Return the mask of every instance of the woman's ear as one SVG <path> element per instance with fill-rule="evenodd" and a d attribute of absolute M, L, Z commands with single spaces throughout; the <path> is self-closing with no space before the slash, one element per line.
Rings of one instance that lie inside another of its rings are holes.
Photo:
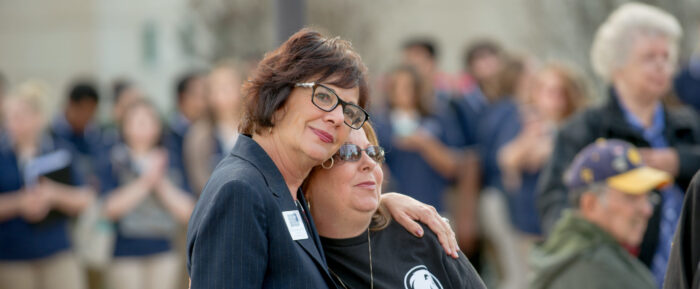
<path fill-rule="evenodd" d="M 285 108 L 283 107 L 274 112 L 271 118 L 271 122 L 273 126 L 277 125 L 280 120 L 284 118 L 284 114 L 286 113 Z"/>
<path fill-rule="evenodd" d="M 275 126 L 284 118 L 286 114 L 288 109 L 286 105 L 283 105 L 277 110 L 273 113 L 271 120 L 271 121 L 274 127 Z"/>
<path fill-rule="evenodd" d="M 272 115 L 271 120 L 273 126 L 283 119 L 286 114 L 288 108 L 286 104 L 291 96 L 293 89 L 288 87 L 284 87 L 277 93 L 277 97 L 273 100 L 268 101 L 273 103 L 268 103 L 273 107 L 279 107 Z M 287 95 L 283 98 L 278 96 L 281 95 Z"/>

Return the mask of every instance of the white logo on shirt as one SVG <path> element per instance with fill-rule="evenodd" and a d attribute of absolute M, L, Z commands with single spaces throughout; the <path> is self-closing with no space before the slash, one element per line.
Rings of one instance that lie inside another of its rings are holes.
<path fill-rule="evenodd" d="M 443 289 L 442 285 L 436 277 L 432 273 L 428 271 L 427 267 L 423 265 L 412 267 L 405 276 L 404 281 L 405 289 Z"/>

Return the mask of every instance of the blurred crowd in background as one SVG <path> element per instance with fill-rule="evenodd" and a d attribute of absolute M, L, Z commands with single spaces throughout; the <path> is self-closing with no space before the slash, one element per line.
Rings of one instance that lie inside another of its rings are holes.
<path fill-rule="evenodd" d="M 490 288 L 527 288 L 535 268 L 530 260 L 534 245 L 545 240 L 568 203 L 563 177 L 575 154 L 598 138 L 619 138 L 638 146 L 647 165 L 667 172 L 675 178 L 674 185 L 655 193 L 660 200 L 655 206 L 642 245 L 627 249 L 652 271 L 658 287 L 662 284 L 672 238 L 684 193 L 692 176 L 700 167 L 700 55 L 678 60 L 678 44 L 683 30 L 671 14 L 644 6 L 609 18 L 598 30 L 591 51 L 591 65 L 606 89 L 605 94 L 596 96 L 581 73 L 589 68 L 572 67 L 566 59 L 541 61 L 533 56 L 512 53 L 492 39 L 475 40 L 463 49 L 463 73 L 449 74 L 440 69 L 438 44 L 426 37 L 406 39 L 400 51 L 401 61 L 388 71 L 374 71 L 370 118 L 386 151 L 384 192 L 401 192 L 433 206 L 451 221 L 461 248 Z M 252 60 L 215 60 L 209 69 L 187 71 L 172 81 L 172 98 L 177 110 L 163 116 L 139 86 L 140 80 L 127 77 L 102 84 L 88 78 L 78 78 L 64 91 L 62 107 L 52 116 L 47 97 L 52 88 L 37 78 L 11 84 L 0 77 L 1 122 L 0 137 L 0 285 L 13 284 L 13 288 L 186 288 L 187 274 L 184 269 L 184 231 L 192 209 L 216 164 L 235 146 L 244 98 L 240 86 L 256 67 Z M 101 102 L 110 103 L 109 117 L 96 117 Z"/>

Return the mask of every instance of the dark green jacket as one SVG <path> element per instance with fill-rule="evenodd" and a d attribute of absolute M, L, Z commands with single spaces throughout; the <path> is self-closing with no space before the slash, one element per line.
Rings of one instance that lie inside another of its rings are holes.
<path fill-rule="evenodd" d="M 546 242 L 534 249 L 530 260 L 534 270 L 534 277 L 530 285 L 531 289 L 557 288 L 568 289 L 588 288 L 605 289 L 654 289 L 655 285 L 653 278 L 647 267 L 631 255 L 609 234 L 596 225 L 578 216 L 572 210 L 565 210 L 562 217 L 557 223 Z"/>

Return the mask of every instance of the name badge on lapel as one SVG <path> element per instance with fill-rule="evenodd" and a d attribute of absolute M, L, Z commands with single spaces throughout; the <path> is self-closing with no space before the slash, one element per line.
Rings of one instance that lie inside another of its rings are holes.
<path fill-rule="evenodd" d="M 308 237 L 302 218 L 297 210 L 293 210 L 291 211 L 286 211 L 282 212 L 284 218 L 288 229 L 293 240 L 300 240 L 307 239 Z"/>

